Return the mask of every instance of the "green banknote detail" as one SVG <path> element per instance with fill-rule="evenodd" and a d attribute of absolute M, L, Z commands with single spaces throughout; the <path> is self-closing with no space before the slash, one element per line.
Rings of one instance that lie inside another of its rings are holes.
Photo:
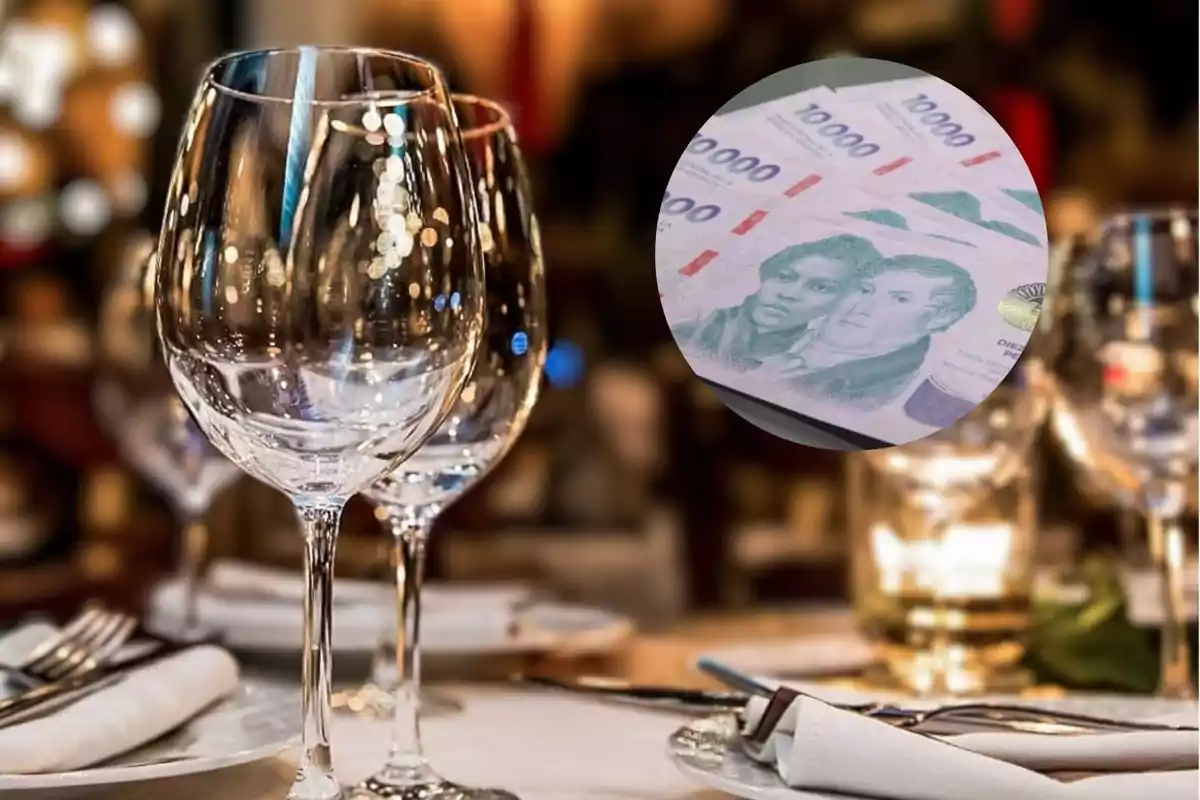
<path fill-rule="evenodd" d="M 964 191 L 950 192 L 918 192 L 908 195 L 913 199 L 975 225 L 1017 240 L 1040 247 L 1041 244 L 1037 237 L 1013 224 L 997 220 L 983 219 L 982 202 L 974 194 Z"/>
<path fill-rule="evenodd" d="M 911 229 L 906 218 L 898 212 L 888 209 L 871 209 L 871 210 L 851 212 L 842 212 L 847 216 L 897 229 L 909 231 Z M 926 234 L 931 237 L 961 245 L 976 248 L 975 244 L 956 238 L 940 234 Z"/>
<path fill-rule="evenodd" d="M 1002 188 L 1001 191 L 1018 202 L 1030 209 L 1039 214 L 1044 214 L 1044 209 L 1039 195 L 1036 191 L 1017 189 Z"/>
<path fill-rule="evenodd" d="M 971 242 L 940 234 L 929 234 L 930 237 L 950 242 L 969 247 L 976 248 L 977 246 Z"/>
<path fill-rule="evenodd" d="M 907 220 L 904 216 L 892 210 L 886 209 L 872 209 L 864 211 L 846 212 L 843 215 L 901 230 L 910 230 Z"/>

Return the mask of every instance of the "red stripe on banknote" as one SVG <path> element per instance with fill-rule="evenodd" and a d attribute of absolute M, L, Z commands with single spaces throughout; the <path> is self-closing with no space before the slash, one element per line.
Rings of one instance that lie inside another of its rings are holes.
<path fill-rule="evenodd" d="M 822 180 L 821 176 L 817 174 L 810 174 L 789 188 L 784 193 L 785 196 L 791 198 L 816 185 Z"/>
<path fill-rule="evenodd" d="M 743 235 L 749 231 L 765 218 L 768 213 L 766 210 L 759 209 L 750 214 L 735 227 L 730 231 L 736 235 Z"/>
<path fill-rule="evenodd" d="M 912 159 L 906 156 L 889 163 L 880 166 L 873 170 L 873 174 L 877 176 L 885 175 L 910 163 Z"/>
<path fill-rule="evenodd" d="M 718 251 L 706 250 L 686 265 L 680 270 L 680 274 L 690 277 L 694 275 L 719 255 Z"/>
<path fill-rule="evenodd" d="M 1002 155 L 999 151 L 991 151 L 989 152 L 963 160 L 959 163 L 964 166 L 973 166 L 988 162 L 998 158 Z"/>

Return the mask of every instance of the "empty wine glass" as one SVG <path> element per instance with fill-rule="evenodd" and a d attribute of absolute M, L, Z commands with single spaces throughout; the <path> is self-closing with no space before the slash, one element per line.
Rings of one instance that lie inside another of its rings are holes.
<path fill-rule="evenodd" d="M 1053 427 L 1065 452 L 1088 480 L 1104 487 L 1120 503 L 1146 516 L 1151 555 L 1160 573 L 1163 600 L 1161 694 L 1175 699 L 1195 696 L 1187 648 L 1187 615 L 1184 608 L 1183 567 L 1189 536 L 1182 529 L 1181 518 L 1195 502 L 1197 451 L 1197 217 L 1195 209 L 1121 213 L 1104 221 L 1097 244 L 1073 265 L 1068 283 L 1072 301 L 1059 326 L 1053 364 Z"/>
<path fill-rule="evenodd" d="M 162 492 L 183 532 L 179 576 L 182 604 L 180 637 L 190 638 L 202 635 L 197 617 L 198 580 L 207 550 L 207 528 L 203 518 L 216 495 L 241 474 L 238 469 L 207 441 L 180 400 L 162 358 L 155 326 L 153 240 L 147 233 L 133 236 L 103 297 L 100 307 L 97 368 L 94 401 L 98 417 L 128 463 L 145 479 Z"/>
<path fill-rule="evenodd" d="M 459 800 L 512 797 L 504 791 L 470 789 L 447 782 L 430 766 L 422 751 L 420 724 L 420 597 L 428 535 L 438 515 L 500 461 L 523 430 L 538 393 L 546 347 L 546 329 L 541 248 L 524 166 L 507 113 L 494 102 L 471 96 L 453 98 L 475 187 L 480 217 L 480 238 L 486 264 L 486 325 L 484 342 L 470 379 L 445 423 L 412 457 L 364 492 L 380 511 L 393 540 L 397 609 L 396 638 L 389 638 L 397 666 L 391 751 L 384 766 L 357 788 L 354 797 L 400 797 L 415 800 Z"/>
<path fill-rule="evenodd" d="M 483 328 L 483 284 L 477 220 L 462 145 L 442 76 L 429 62 L 394 52 L 344 47 L 304 47 L 228 55 L 207 68 L 185 127 L 166 206 L 156 295 L 159 326 L 168 367 L 181 396 L 210 440 L 239 467 L 290 497 L 302 522 L 304 547 L 303 754 L 289 798 L 315 800 L 343 797 L 331 765 L 329 738 L 331 659 L 331 572 L 340 513 L 346 501 L 412 454 L 445 418 L 471 370 Z"/>

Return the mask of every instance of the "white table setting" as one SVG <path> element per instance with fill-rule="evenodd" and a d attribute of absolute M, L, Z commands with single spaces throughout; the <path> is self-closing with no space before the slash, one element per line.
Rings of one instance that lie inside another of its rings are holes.
<path fill-rule="evenodd" d="M 606 610 L 539 597 L 531 586 L 516 582 L 479 584 L 431 583 L 422 590 L 422 648 L 428 656 L 464 657 L 503 654 L 524 654 L 560 650 L 599 653 L 618 645 L 634 631 L 630 620 Z M 255 656 L 295 656 L 302 646 L 302 633 L 296 621 L 301 618 L 305 589 L 298 572 L 237 560 L 217 560 L 207 570 L 196 592 L 196 621 L 199 629 L 220 634 L 226 647 L 240 654 Z M 341 655 L 368 654 L 379 646 L 381 637 L 395 634 L 395 586 L 382 581 L 338 578 L 333 593 L 333 651 Z M 185 591 L 180 581 L 167 581 L 154 591 L 149 602 L 149 622 L 154 629 L 178 630 L 183 619 Z"/>
<path fill-rule="evenodd" d="M 681 704 L 651 708 L 605 700 L 630 700 L 639 687 L 613 688 L 608 695 L 507 686 L 454 685 L 462 713 L 423 721 L 424 748 L 451 779 L 484 786 L 498 785 L 531 800 L 600 800 L 618 796 L 638 800 L 712 800 L 729 796 L 760 800 L 953 800 L 972 798 L 1124 798 L 1141 794 L 1171 800 L 1194 797 L 1198 785 L 1196 703 L 1147 697 L 1079 696 L 1026 702 L 1045 710 L 1101 715 L 1109 719 L 1187 726 L 1186 730 L 1085 733 L 1031 726 L 1029 732 L 985 727 L 943 736 L 936 729 L 909 731 L 835 705 L 883 701 L 908 709 L 930 708 L 952 700 L 909 700 L 798 682 L 788 686 L 799 692 L 764 737 L 750 741 L 739 734 L 754 732 L 768 706 L 767 697 L 750 697 L 737 721 L 733 715 L 702 713 L 686 704 L 698 694 L 680 691 Z M 200 643 L 146 664 L 78 700 L 28 720 L 7 724 L 0 716 L 0 792 L 24 800 L 51 798 L 227 798 L 231 800 L 283 800 L 295 769 L 295 722 L 299 715 L 299 692 L 293 681 L 244 673 L 227 649 Z M 336 769 L 348 786 L 368 773 L 387 752 L 390 722 L 335 716 L 331 731 Z M 37 622 L 0 637 L 0 663 L 11 665 L 62 631 Z M 765 679 L 753 679 L 773 690 L 781 684 Z"/>
<path fill-rule="evenodd" d="M 1141 795 L 1182 800 L 1196 796 L 1200 776 L 1196 768 L 1200 748 L 1196 702 L 1143 697 L 1083 695 L 1033 701 L 1007 697 L 983 698 L 971 702 L 1026 706 L 1043 712 L 1092 715 L 1113 721 L 1162 726 L 1162 730 L 1094 730 L 1046 721 L 1014 721 L 1011 725 L 926 723 L 909 730 L 838 706 L 885 702 L 909 710 L 931 709 L 963 702 L 950 699 L 917 701 L 806 684 L 789 685 L 801 695 L 788 699 L 765 731 L 757 731 L 771 703 L 766 697 L 752 697 L 741 719 L 717 715 L 683 725 L 672 737 L 670 755 L 683 771 L 704 784 L 750 800 L 823 800 L 883 798 L 887 800 L 954 800 L 974 798 L 1125 798 Z"/>

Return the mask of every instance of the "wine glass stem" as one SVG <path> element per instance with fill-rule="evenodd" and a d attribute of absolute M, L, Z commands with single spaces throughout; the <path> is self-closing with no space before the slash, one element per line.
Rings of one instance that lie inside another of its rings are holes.
<path fill-rule="evenodd" d="M 181 632 L 184 639 L 197 635 L 200 629 L 198 613 L 198 599 L 200 575 L 207 554 L 209 539 L 208 528 L 201 515 L 188 512 L 179 516 L 183 523 L 182 530 L 182 550 L 180 562 L 180 578 L 183 594 L 183 623 Z"/>
<path fill-rule="evenodd" d="M 395 573 L 396 601 L 396 643 L 395 648 L 396 670 L 392 743 L 387 765 L 388 769 L 411 773 L 414 777 L 428 770 L 422 747 L 420 724 L 420 599 L 425 563 L 426 545 L 433 517 L 410 507 L 388 515 L 393 539 L 393 565 Z"/>
<path fill-rule="evenodd" d="M 396 642 L 394 638 L 394 622 L 381 631 L 372 656 L 370 679 L 370 685 L 378 690 L 394 691 L 396 683 Z M 393 539 L 384 540 L 381 536 L 380 553 L 378 559 L 380 569 L 382 573 L 379 577 L 380 581 L 393 582 L 397 548 Z M 385 523 L 390 534 L 392 523 Z"/>
<path fill-rule="evenodd" d="M 1188 615 L 1185 607 L 1183 582 L 1184 566 L 1184 539 L 1183 529 L 1178 518 L 1157 513 L 1149 513 L 1147 520 L 1151 549 L 1160 573 L 1163 613 L 1160 641 L 1161 649 L 1161 670 L 1159 691 L 1162 696 L 1174 699 L 1189 699 L 1195 696 L 1195 689 L 1192 684 L 1188 646 Z"/>
<path fill-rule="evenodd" d="M 302 524 L 305 543 L 304 558 L 304 579 L 305 583 L 303 644 L 304 656 L 302 672 L 303 748 L 299 769 L 289 800 L 326 800 L 342 797 L 333 773 L 328 726 L 331 714 L 332 638 L 332 570 L 341 504 L 296 504 Z"/>

